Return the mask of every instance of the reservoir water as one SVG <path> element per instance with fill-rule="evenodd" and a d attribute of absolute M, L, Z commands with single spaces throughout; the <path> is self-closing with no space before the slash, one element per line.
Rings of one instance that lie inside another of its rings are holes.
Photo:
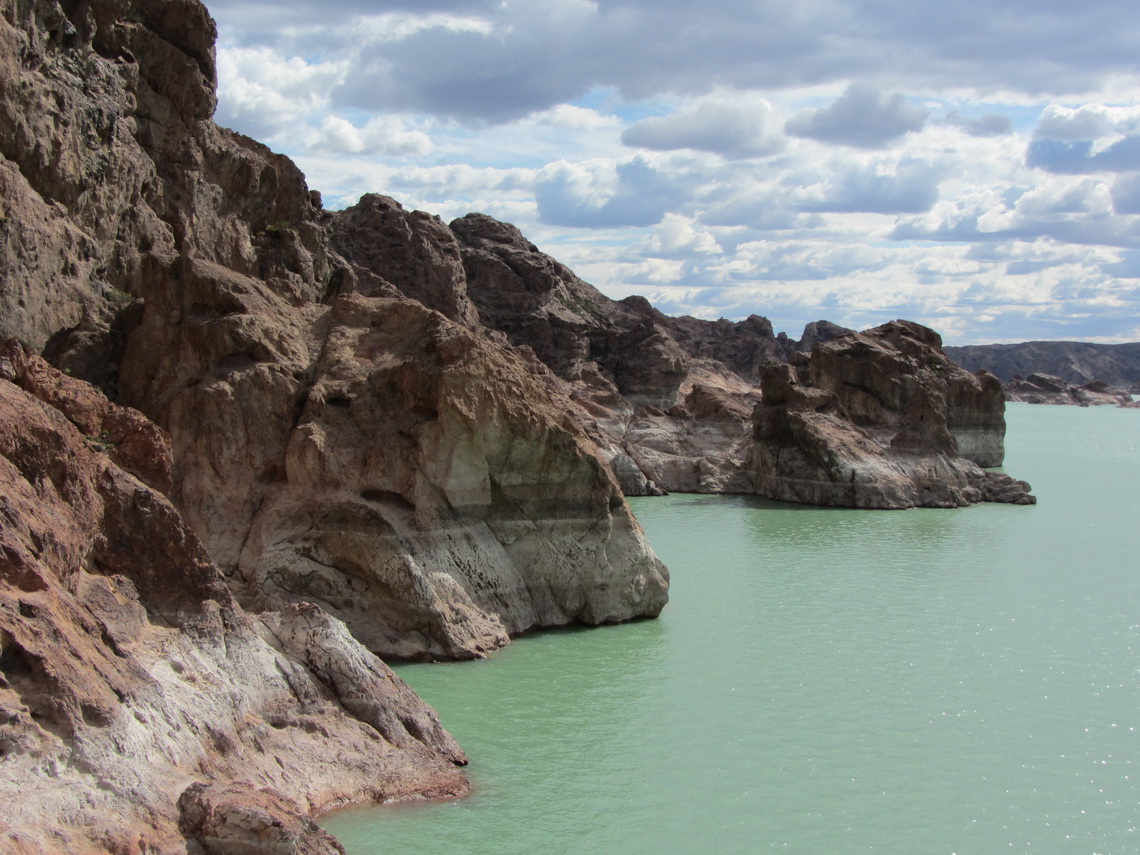
<path fill-rule="evenodd" d="M 1039 505 L 886 512 L 810 508 L 750 498 L 678 495 L 633 501 L 635 512 L 672 575 L 671 602 L 659 620 L 526 637 L 483 662 L 401 666 L 398 671 L 438 712 L 471 758 L 472 796 L 462 801 L 348 809 L 321 819 L 353 855 L 568 853 L 859 853 L 991 855 L 1004 852 L 1121 855 L 1140 849 L 1140 411 L 1014 405 L 1008 406 L 1007 471 L 1032 483 Z"/>

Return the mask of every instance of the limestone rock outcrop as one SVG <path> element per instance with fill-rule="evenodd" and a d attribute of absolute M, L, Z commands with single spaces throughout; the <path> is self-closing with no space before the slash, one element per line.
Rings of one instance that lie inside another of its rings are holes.
<path fill-rule="evenodd" d="M 755 412 L 754 465 L 757 492 L 771 498 L 815 504 L 867 508 L 954 507 L 984 501 L 1033 504 L 1028 485 L 981 466 L 1000 466 L 1004 422 L 1001 384 L 992 375 L 971 375 L 950 362 L 941 351 L 939 337 L 931 330 L 910 322 L 896 321 L 862 333 L 847 335 L 813 348 L 805 379 L 792 365 L 774 364 L 764 369 L 761 401 Z"/>
<path fill-rule="evenodd" d="M 113 405 L 86 383 L 64 376 L 10 340 L 0 348 L 0 765 L 0 851 L 18 853 L 134 852 L 183 853 L 194 844 L 209 852 L 335 852 L 340 848 L 307 817 L 339 804 L 427 795 L 462 795 L 468 785 L 456 766 L 466 759 L 430 709 L 337 621 L 314 606 L 296 605 L 255 617 L 242 611 L 194 534 L 158 487 L 169 482 L 170 447 L 165 435 L 139 413 Z"/>

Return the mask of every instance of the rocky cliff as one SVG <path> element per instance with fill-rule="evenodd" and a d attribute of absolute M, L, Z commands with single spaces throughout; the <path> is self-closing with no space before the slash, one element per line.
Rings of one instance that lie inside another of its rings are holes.
<path fill-rule="evenodd" d="M 803 378 L 793 365 L 771 365 L 762 374 L 762 401 L 755 411 L 754 457 L 757 491 L 771 498 L 815 504 L 868 508 L 955 507 L 982 501 L 1033 504 L 1027 483 L 981 468 L 1000 466 L 1003 456 L 1004 419 L 1001 383 L 990 374 L 971 375 L 953 364 L 941 350 L 939 337 L 931 330 L 911 322 L 896 321 L 863 333 L 846 335 L 814 348 Z"/>
<path fill-rule="evenodd" d="M 31 254 L 26 241 L 7 244 L 5 290 L 8 328 L 73 373 L 101 385 L 169 431 L 173 446 L 172 498 L 244 602 L 259 608 L 315 600 L 340 617 L 377 652 L 401 657 L 479 656 L 524 630 L 576 621 L 603 622 L 657 614 L 666 600 L 666 577 L 625 505 L 609 468 L 571 414 L 565 397 L 519 356 L 481 332 L 455 239 L 435 217 L 367 203 L 330 221 L 292 162 L 214 124 L 213 25 L 201 4 L 168 0 L 96 0 L 63 6 L 6 0 L 2 153 L 13 184 L 4 204 L 17 237 L 61 229 L 76 240 Z M 563 482 L 556 498 L 541 477 L 548 470 Z"/>
<path fill-rule="evenodd" d="M 170 481 L 170 447 L 164 433 L 138 412 L 113 405 L 87 384 L 62 375 L 11 341 L 0 347 L 0 782 L 0 849 L 7 853 L 185 853 L 191 841 L 210 853 L 245 851 L 335 852 L 340 848 L 307 818 L 313 813 L 347 802 L 426 795 L 462 795 L 468 786 L 455 766 L 466 759 L 431 710 L 338 622 L 314 606 L 299 605 L 255 616 L 242 611 L 198 540 L 161 490 Z"/>
<path fill-rule="evenodd" d="M 457 249 L 448 259 L 443 224 L 428 215 L 402 214 L 367 226 L 366 240 L 354 245 L 346 217 L 338 229 L 291 161 L 214 124 L 214 24 L 197 0 L 0 0 L 0 334 L 18 338 L 68 374 L 56 374 L 9 345 L 0 418 L 6 463 L 0 584 L 3 594 L 4 835 L 24 851 L 331 851 L 336 847 L 302 817 L 347 800 L 462 793 L 466 785 L 453 766 L 463 757 L 430 712 L 369 651 L 424 658 L 479 657 L 529 628 L 654 616 L 667 600 L 667 575 L 624 503 L 618 482 L 562 386 L 537 360 L 479 326 Z M 117 404 L 100 399 L 80 378 L 102 388 Z"/>
<path fill-rule="evenodd" d="M 750 458 L 751 413 L 759 398 L 758 380 L 761 366 L 770 361 L 787 361 L 794 353 L 848 331 L 825 321 L 809 325 L 800 343 L 774 332 L 769 320 L 755 315 L 741 322 L 665 316 L 639 296 L 614 302 L 529 242 L 515 227 L 481 214 L 469 214 L 450 223 L 466 276 L 466 290 L 483 325 L 502 334 L 516 347 L 527 348 L 568 386 L 572 399 L 627 495 L 655 494 L 663 491 L 752 493 Z"/>
<path fill-rule="evenodd" d="M 667 317 L 638 297 L 612 302 L 507 225 L 476 213 L 448 223 L 375 194 L 343 212 L 326 212 L 292 161 L 214 123 L 214 24 L 198 0 L 0 0 L 0 336 L 13 336 L 0 361 L 0 645 L 2 752 L 0 839 L 16 851 L 204 852 L 336 851 L 306 816 L 344 801 L 463 793 L 462 754 L 434 717 L 373 654 L 430 659 L 480 657 L 528 629 L 656 616 L 667 601 L 668 573 L 647 544 L 622 495 L 675 491 L 781 493 L 796 500 L 875 506 L 1028 500 L 1022 485 L 981 472 L 1001 459 L 1001 402 L 987 379 L 953 375 L 929 333 L 911 325 L 857 337 L 821 320 L 794 342 L 758 315 L 738 323 Z"/>

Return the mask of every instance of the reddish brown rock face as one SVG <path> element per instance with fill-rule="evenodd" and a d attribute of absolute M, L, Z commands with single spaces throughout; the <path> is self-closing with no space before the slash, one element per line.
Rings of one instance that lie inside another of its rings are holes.
<path fill-rule="evenodd" d="M 938 334 L 914 323 L 897 321 L 860 334 L 847 335 L 813 348 L 806 382 L 801 383 L 795 367 L 771 366 L 763 375 L 763 397 L 755 413 L 754 465 L 758 492 L 771 498 L 815 504 L 873 508 L 956 507 L 984 500 L 1026 504 L 1034 502 L 1027 484 L 980 467 L 1001 465 L 1004 432 L 1003 401 L 1000 385 L 994 377 L 971 375 L 951 363 L 941 351 Z"/>
<path fill-rule="evenodd" d="M 316 607 L 294 606 L 253 618 L 239 607 L 200 543 L 156 485 L 169 480 L 170 447 L 164 434 L 137 412 L 115 406 L 85 383 L 65 377 L 9 340 L 0 351 L 0 744 L 1 850 L 45 852 L 185 852 L 184 833 L 213 851 L 236 851 L 210 841 L 238 835 L 246 817 L 260 816 L 308 853 L 336 851 L 305 816 L 341 802 L 405 796 L 462 794 L 468 786 L 454 765 L 466 760 L 433 712 L 337 622 Z"/>

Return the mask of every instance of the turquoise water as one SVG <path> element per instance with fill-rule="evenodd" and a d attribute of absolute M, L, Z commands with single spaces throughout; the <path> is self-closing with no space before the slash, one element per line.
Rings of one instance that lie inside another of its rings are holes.
<path fill-rule="evenodd" d="M 1140 853 L 1140 556 L 1140 411 L 1010 405 L 1007 471 L 1032 483 L 1039 505 L 891 512 L 820 509 L 738 497 L 672 496 L 633 503 L 652 544 L 672 570 L 671 602 L 660 619 L 621 626 L 543 634 L 521 640 L 484 662 L 402 666 L 399 671 L 438 711 L 470 756 L 474 794 L 464 801 L 344 810 L 321 820 L 352 853 L 766 853 L 1059 853 Z"/>

